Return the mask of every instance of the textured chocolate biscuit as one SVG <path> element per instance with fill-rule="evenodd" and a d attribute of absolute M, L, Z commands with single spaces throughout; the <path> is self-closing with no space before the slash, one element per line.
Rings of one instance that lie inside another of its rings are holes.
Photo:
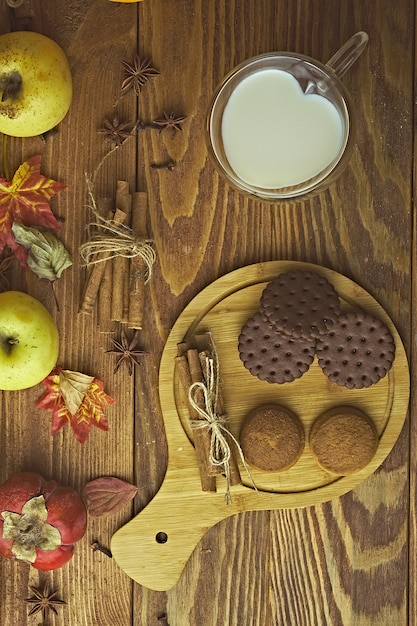
<path fill-rule="evenodd" d="M 332 327 L 340 312 L 340 303 L 338 295 L 333 285 L 325 277 L 310 271 L 296 270 L 281 274 L 272 280 L 265 288 L 261 296 L 260 305 L 261 313 L 276 330 L 294 338 L 315 338 L 325 333 Z"/>
<path fill-rule="evenodd" d="M 303 425 L 297 416 L 289 410 L 276 404 L 266 404 L 252 410 L 245 418 L 242 424 L 240 435 L 240 443 L 246 461 L 255 468 L 265 471 L 282 471 L 294 465 L 303 452 L 305 441 Z"/>
<path fill-rule="evenodd" d="M 375 426 L 370 418 L 357 408 L 340 406 L 329 410 L 322 414 L 313 425 L 309 438 L 310 447 L 313 457 L 323 470 L 338 475 L 347 475 L 359 470 L 369 464 L 376 452 L 379 440 Z"/>
<path fill-rule="evenodd" d="M 291 382 L 300 377 L 307 371 L 314 358 L 315 352 L 315 344 L 314 340 L 293 339 L 276 332 L 258 311 L 254 316 L 249 319 L 242 328 L 238 341 L 238 347 L 240 358 L 247 369 L 261 380 L 271 383 L 281 383 Z"/>
<path fill-rule="evenodd" d="M 339 316 L 332 330 L 318 341 L 316 347 L 319 364 L 328 378 L 339 385 L 349 388 L 364 388 L 376 383 L 387 374 L 392 365 L 395 354 L 395 346 L 393 338 L 389 330 L 381 321 L 366 313 L 351 311 Z"/>

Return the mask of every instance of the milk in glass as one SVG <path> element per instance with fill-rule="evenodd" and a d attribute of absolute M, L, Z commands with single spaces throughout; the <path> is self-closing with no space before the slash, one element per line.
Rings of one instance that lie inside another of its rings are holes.
<path fill-rule="evenodd" d="M 225 153 L 232 169 L 242 180 L 251 185 L 271 189 L 297 185 L 314 177 L 338 159 L 342 150 L 344 134 L 342 120 L 335 106 L 323 96 L 316 94 L 305 94 L 297 80 L 288 72 L 276 69 L 264 69 L 244 78 L 232 93 L 224 109 L 221 130 Z"/>

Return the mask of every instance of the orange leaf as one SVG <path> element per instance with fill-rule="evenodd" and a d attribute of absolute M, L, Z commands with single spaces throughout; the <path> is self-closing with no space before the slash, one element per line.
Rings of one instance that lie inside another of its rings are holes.
<path fill-rule="evenodd" d="M 103 407 L 113 404 L 115 400 L 104 392 L 104 385 L 102 381 L 77 372 L 73 372 L 57 367 L 42 381 L 47 390 L 36 402 L 36 407 L 52 412 L 52 425 L 51 434 L 55 435 L 62 427 L 69 424 L 76 438 L 80 443 L 84 443 L 88 437 L 92 426 L 99 428 L 104 431 L 108 431 L 108 423 L 104 417 Z M 88 381 L 90 377 L 91 382 L 85 384 L 82 393 L 78 389 L 75 400 L 69 393 L 66 387 L 68 380 L 84 379 Z M 66 403 L 70 397 L 69 407 Z M 61 387 L 64 380 L 64 391 Z"/>
<path fill-rule="evenodd" d="M 84 490 L 84 494 L 88 502 L 88 510 L 90 515 L 94 517 L 98 517 L 112 514 L 117 512 L 135 497 L 138 490 L 136 486 L 114 477 L 100 477 L 86 484 Z"/>
<path fill-rule="evenodd" d="M 0 253 L 7 244 L 22 264 L 26 266 L 27 253 L 23 247 L 16 243 L 12 230 L 12 225 L 16 221 L 26 226 L 38 226 L 55 229 L 60 229 L 59 224 L 52 212 L 49 204 L 50 198 L 65 188 L 65 184 L 47 178 L 40 174 L 41 155 L 37 155 L 24 162 L 18 169 L 10 182 L 0 177 Z"/>

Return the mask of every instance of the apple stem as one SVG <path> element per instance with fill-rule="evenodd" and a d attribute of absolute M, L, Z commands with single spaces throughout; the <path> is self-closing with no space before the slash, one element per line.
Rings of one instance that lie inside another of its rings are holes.
<path fill-rule="evenodd" d="M 3 350 L 9 355 L 11 354 L 13 350 L 13 346 L 19 344 L 19 340 L 17 338 L 11 337 L 3 337 L 1 342 L 3 346 Z"/>
<path fill-rule="evenodd" d="M 16 97 L 21 89 L 22 87 L 22 78 L 19 72 L 13 71 L 12 73 L 5 77 L 2 81 L 1 87 L 3 87 L 3 92 L 1 98 L 1 102 L 5 102 L 9 97 Z"/>

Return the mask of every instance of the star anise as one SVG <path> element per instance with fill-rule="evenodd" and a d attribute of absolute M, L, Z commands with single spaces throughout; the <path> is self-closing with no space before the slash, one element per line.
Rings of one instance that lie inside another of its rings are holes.
<path fill-rule="evenodd" d="M 29 615 L 34 615 L 42 611 L 42 620 L 45 622 L 50 610 L 57 615 L 58 613 L 55 606 L 66 605 L 65 601 L 56 598 L 57 591 L 50 593 L 49 590 L 49 584 L 46 582 L 43 588 L 39 588 L 32 586 L 29 587 L 34 595 L 32 597 L 25 599 L 26 602 L 33 605 L 29 612 Z"/>
<path fill-rule="evenodd" d="M 122 95 L 132 89 L 133 89 L 138 96 L 142 88 L 150 79 L 160 74 L 158 70 L 152 67 L 150 57 L 142 61 L 137 53 L 132 64 L 125 61 L 120 61 L 126 72 L 126 76 L 122 83 L 121 89 Z"/>
<path fill-rule="evenodd" d="M 7 273 L 11 264 L 13 260 L 14 255 L 3 258 L 0 262 L 0 290 L 7 291 L 10 287 L 10 282 Z"/>
<path fill-rule="evenodd" d="M 131 376 L 135 365 L 140 365 L 140 362 L 136 358 L 142 355 L 146 354 L 146 352 L 140 349 L 138 345 L 138 331 L 136 331 L 131 339 L 128 339 L 124 330 L 122 330 L 120 341 L 112 338 L 115 349 L 106 351 L 108 353 L 118 355 L 117 362 L 114 371 L 115 374 L 124 363 L 127 368 L 129 376 Z"/>
<path fill-rule="evenodd" d="M 153 120 L 154 125 L 160 128 L 160 132 L 161 132 L 167 129 L 171 129 L 173 131 L 182 131 L 182 126 L 183 122 L 187 119 L 186 116 L 177 116 L 173 113 L 168 114 L 164 112 L 163 114 L 163 118 Z"/>
<path fill-rule="evenodd" d="M 105 119 L 103 128 L 99 129 L 98 133 L 103 135 L 105 140 L 111 145 L 111 148 L 115 148 L 121 146 L 132 133 L 131 124 L 127 122 L 121 122 L 117 116 L 114 116 L 112 121 Z"/>

